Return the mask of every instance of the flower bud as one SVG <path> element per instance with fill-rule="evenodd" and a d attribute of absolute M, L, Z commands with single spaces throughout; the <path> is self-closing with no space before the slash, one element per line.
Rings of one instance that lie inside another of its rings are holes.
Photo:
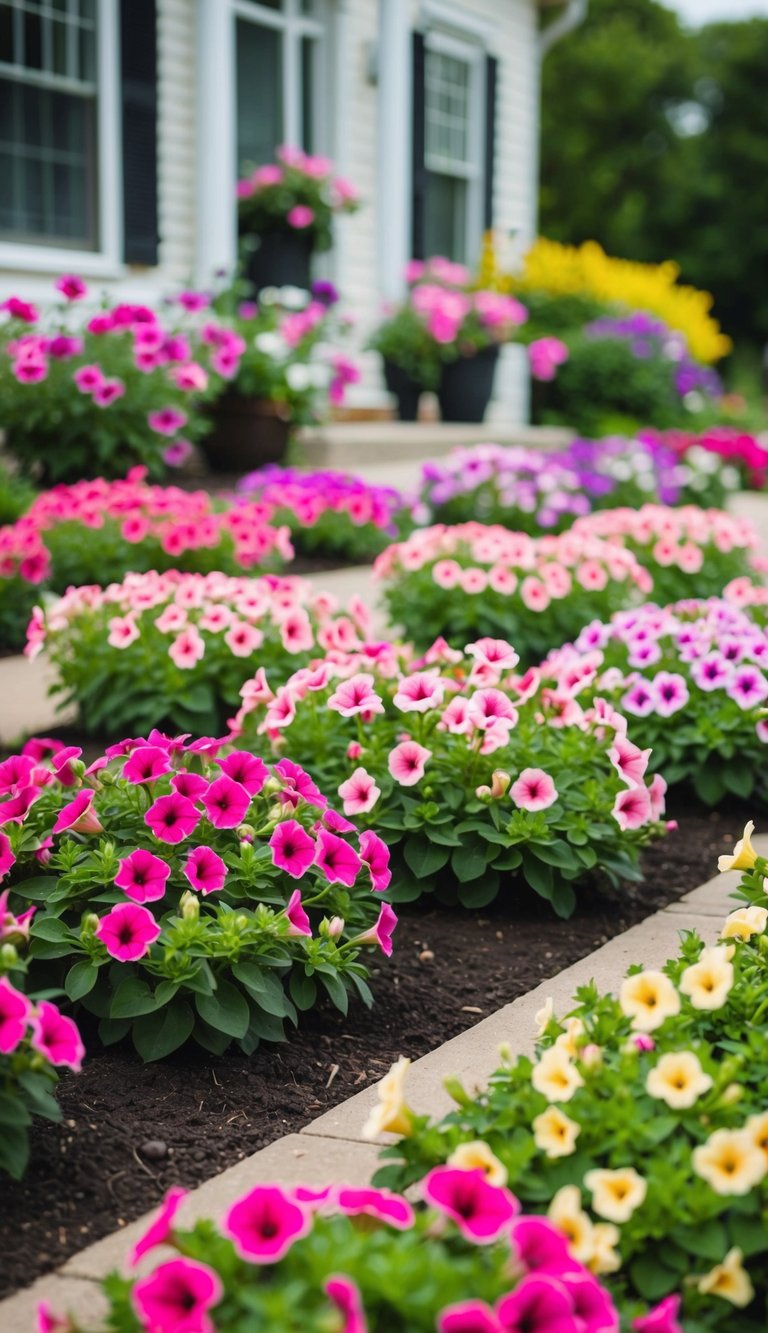
<path fill-rule="evenodd" d="M 363 746 L 357 741 L 351 741 L 347 749 L 346 754 L 347 759 L 352 760 L 357 760 L 363 754 Z"/>
<path fill-rule="evenodd" d="M 182 895 L 180 902 L 181 915 L 184 920 L 188 920 L 195 921 L 199 919 L 199 900 L 190 890 L 186 890 Z"/>
<path fill-rule="evenodd" d="M 9 943 L 4 943 L 0 948 L 0 973 L 12 969 L 17 965 L 19 957 L 18 953 L 14 945 Z"/>
<path fill-rule="evenodd" d="M 511 1046 L 508 1042 L 503 1042 L 499 1044 L 498 1051 L 498 1055 L 500 1060 L 503 1065 L 511 1066 L 514 1062 L 514 1058 Z"/>
<path fill-rule="evenodd" d="M 492 774 L 491 789 L 491 794 L 494 799 L 500 799 L 506 794 L 511 782 L 511 775 L 504 770 L 494 770 Z"/>
<path fill-rule="evenodd" d="M 630 1039 L 630 1044 L 637 1050 L 641 1052 L 649 1052 L 655 1050 L 655 1040 L 649 1035 L 645 1033 L 636 1033 Z"/>
<path fill-rule="evenodd" d="M 492 793 L 491 788 L 487 785 L 480 785 L 475 790 L 475 797 L 487 804 L 492 798 Z"/>
<path fill-rule="evenodd" d="M 265 797 L 268 796 L 274 795 L 283 790 L 283 784 L 279 778 L 275 777 L 270 777 L 265 783 L 262 789 L 262 793 Z"/>
<path fill-rule="evenodd" d="M 248 917 L 243 914 L 240 914 L 235 917 L 235 926 L 241 931 L 246 930 L 251 923 Z"/>
<path fill-rule="evenodd" d="M 589 1043 L 583 1047 L 579 1053 L 579 1058 L 584 1066 L 590 1069 L 597 1068 L 602 1064 L 602 1048 L 598 1045 L 594 1043 Z"/>
<path fill-rule="evenodd" d="M 237 827 L 236 832 L 237 837 L 242 842 L 253 843 L 255 831 L 252 825 L 245 823 Z"/>
<path fill-rule="evenodd" d="M 325 925 L 327 929 L 323 932 L 329 938 L 335 939 L 340 937 L 343 932 L 345 924 L 344 918 L 340 916 L 336 916 L 325 920 L 321 925 Z"/>
<path fill-rule="evenodd" d="M 94 934 L 99 925 L 99 917 L 94 913 L 88 913 L 83 918 L 81 925 L 81 939 L 87 935 Z"/>
<path fill-rule="evenodd" d="M 720 1100 L 723 1105 L 732 1105 L 738 1102 L 742 1099 L 744 1091 L 742 1085 L 735 1083 L 730 1083 L 723 1091 Z"/>
<path fill-rule="evenodd" d="M 451 1098 L 460 1106 L 468 1107 L 474 1104 L 471 1097 L 465 1089 L 457 1076 L 448 1076 L 443 1081 L 443 1086 Z"/>

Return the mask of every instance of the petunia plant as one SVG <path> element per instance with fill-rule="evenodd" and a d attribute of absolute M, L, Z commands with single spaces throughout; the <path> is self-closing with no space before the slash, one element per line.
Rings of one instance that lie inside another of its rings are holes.
<path fill-rule="evenodd" d="M 592 622 L 582 630 L 575 643 L 551 653 L 542 669 L 552 688 L 584 706 L 599 695 L 629 716 L 633 738 L 640 747 L 652 749 L 651 765 L 669 783 L 690 782 L 699 798 L 714 806 L 727 792 L 743 799 L 756 792 L 765 798 L 765 748 L 768 743 L 768 633 L 744 610 L 727 601 L 715 597 L 705 601 L 685 601 L 662 609 L 653 605 L 615 614 L 609 623 Z"/>
<path fill-rule="evenodd" d="M 70 1001 L 98 1016 L 100 1040 L 108 1044 L 131 1034 L 137 1051 L 147 1060 L 162 1058 L 191 1038 L 216 1054 L 235 1040 L 248 1054 L 263 1040 L 284 1041 L 286 1028 L 324 992 L 345 1013 L 350 992 L 371 1003 L 363 951 L 370 944 L 390 955 L 396 915 L 378 896 L 389 884 L 388 853 L 380 839 L 368 829 L 358 837 L 353 824 L 335 811 L 301 767 L 284 757 L 273 769 L 245 751 L 221 757 L 221 741 L 152 734 L 115 745 L 86 769 L 78 749 L 37 741 L 0 764 L 0 810 L 12 911 L 30 903 L 36 910 L 29 930 L 28 971 L 34 986 L 62 986 Z"/>
<path fill-rule="evenodd" d="M 565 693 L 541 688 L 538 670 L 517 674 L 518 655 L 505 640 L 480 639 L 461 653 L 438 641 L 422 660 L 386 642 L 347 654 L 336 652 L 297 671 L 274 691 L 263 671 L 242 688 L 242 706 L 230 725 L 237 745 L 294 754 L 327 790 L 337 791 L 345 813 L 377 831 L 394 851 L 397 870 L 392 892 L 399 901 L 432 892 L 476 908 L 527 883 L 563 916 L 572 913 L 579 888 L 637 878 L 640 847 L 663 829 L 664 779 L 645 780 L 649 756 L 628 739 L 626 720 L 617 710 L 599 705 L 585 711 Z"/>
<path fill-rule="evenodd" d="M 51 691 L 60 696 L 61 706 L 76 705 L 81 728 L 87 733 L 110 737 L 143 733 L 155 724 L 177 730 L 220 732 L 244 682 L 259 664 L 280 678 L 315 656 L 333 649 L 353 650 L 362 646 L 369 631 L 369 614 L 358 600 L 352 599 L 349 615 L 339 612 L 333 596 L 313 592 L 310 585 L 296 577 L 265 576 L 259 579 L 229 577 L 219 573 L 183 575 L 172 572 L 128 575 L 123 582 L 102 588 L 90 586 L 70 589 L 63 597 L 34 612 L 28 631 L 26 654 L 32 659 L 45 649 L 59 676 Z"/>
<path fill-rule="evenodd" d="M 201 1219 L 191 1229 L 181 1226 L 178 1217 L 186 1191 L 170 1190 L 158 1215 L 129 1255 L 130 1276 L 113 1273 L 102 1284 L 110 1308 L 104 1326 L 121 1333 L 202 1331 L 271 1328 L 286 1333 L 325 1333 L 330 1330 L 363 1333 L 537 1333 L 620 1333 L 619 1313 L 601 1281 L 571 1256 L 558 1230 L 545 1219 L 523 1215 L 515 1197 L 505 1186 L 487 1181 L 481 1171 L 437 1167 L 421 1183 L 416 1204 L 397 1194 L 369 1187 L 284 1188 L 273 1183 L 256 1183 L 217 1220 Z M 39 1310 L 39 1328 L 78 1329 L 45 1304 Z M 152 1256 L 140 1277 L 134 1269 L 145 1256 Z M 657 1327 L 637 1321 L 637 1333 Z"/>
<path fill-rule="evenodd" d="M 750 842 L 751 823 L 732 856 L 720 857 L 721 869 L 745 869 L 741 893 L 750 903 L 730 912 L 713 947 L 688 932 L 677 955 L 660 970 L 632 967 L 615 995 L 602 993 L 593 982 L 578 989 L 572 1009 L 558 1019 L 549 1000 L 537 1016 L 539 1032 L 535 1056 L 514 1059 L 507 1049 L 486 1091 L 474 1097 L 453 1079 L 448 1085 L 458 1108 L 436 1124 L 414 1113 L 405 1100 L 406 1059 L 387 1076 L 366 1128 L 371 1137 L 388 1130 L 405 1136 L 382 1154 L 392 1163 L 379 1172 L 377 1183 L 402 1187 L 438 1164 L 475 1166 L 514 1191 L 526 1208 L 546 1215 L 566 1237 L 571 1255 L 605 1279 L 629 1325 L 638 1315 L 640 1301 L 660 1302 L 668 1320 L 630 1325 L 647 1331 L 756 1333 L 764 1328 L 768 1303 L 768 1061 L 763 1022 L 768 1005 L 766 860 L 757 856 Z"/>
<path fill-rule="evenodd" d="M 549 650 L 573 638 L 591 614 L 603 618 L 652 592 L 652 580 L 631 551 L 620 545 L 570 531 L 558 536 L 533 537 L 498 526 L 472 522 L 454 526 L 434 525 L 388 547 L 376 560 L 373 573 L 382 581 L 390 618 L 420 648 L 426 648 L 441 635 L 458 648 L 474 637 L 486 635 L 512 639 L 525 664 L 535 665 Z"/>

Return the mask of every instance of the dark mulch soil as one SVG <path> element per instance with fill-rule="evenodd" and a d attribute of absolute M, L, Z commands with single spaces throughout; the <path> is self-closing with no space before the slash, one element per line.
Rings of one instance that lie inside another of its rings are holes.
<path fill-rule="evenodd" d="M 358 1005 L 346 1019 L 330 1008 L 310 1014 L 288 1045 L 261 1048 L 250 1060 L 235 1052 L 218 1059 L 191 1050 L 163 1064 L 143 1066 L 128 1047 L 91 1053 L 80 1076 L 65 1074 L 59 1088 L 64 1120 L 58 1125 L 38 1124 L 33 1133 L 32 1162 L 23 1183 L 4 1183 L 0 1195 L 0 1296 L 64 1261 L 69 1255 L 154 1206 L 171 1183 L 193 1186 L 304 1124 L 383 1075 L 398 1055 L 421 1056 L 572 963 L 650 913 L 711 877 L 718 853 L 731 845 L 743 828 L 745 813 L 735 808 L 726 812 L 680 812 L 681 830 L 646 852 L 646 884 L 584 906 L 569 922 L 554 919 L 542 903 L 494 904 L 479 915 L 425 905 L 402 909 L 394 958 L 373 975 L 376 1004 L 370 1014 Z"/>

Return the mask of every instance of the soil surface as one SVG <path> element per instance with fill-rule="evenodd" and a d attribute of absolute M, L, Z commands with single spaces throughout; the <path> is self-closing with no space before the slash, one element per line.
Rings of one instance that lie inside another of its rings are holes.
<path fill-rule="evenodd" d="M 498 901 L 478 914 L 417 904 L 401 908 L 394 958 L 373 970 L 375 1005 L 370 1013 L 358 1004 L 346 1019 L 329 1007 L 310 1012 L 288 1044 L 261 1048 L 249 1060 L 237 1052 L 216 1058 L 192 1048 L 163 1063 L 143 1066 L 130 1047 L 92 1048 L 81 1075 L 65 1073 L 60 1082 L 61 1124 L 37 1123 L 33 1132 L 31 1164 L 23 1182 L 3 1182 L 0 1192 L 0 1295 L 5 1295 L 62 1263 L 68 1256 L 154 1207 L 171 1183 L 194 1186 L 287 1133 L 294 1132 L 332 1106 L 380 1078 L 400 1054 L 418 1058 L 594 950 L 605 941 L 713 876 L 718 853 L 731 847 L 749 815 L 736 807 L 715 812 L 691 811 L 671 810 L 680 819 L 680 830 L 646 851 L 646 883 L 582 906 L 570 921 L 555 920 L 544 903 Z"/>

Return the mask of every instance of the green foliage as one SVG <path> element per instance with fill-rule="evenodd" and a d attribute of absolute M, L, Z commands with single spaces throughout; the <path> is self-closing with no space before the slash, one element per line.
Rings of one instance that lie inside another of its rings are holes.
<path fill-rule="evenodd" d="M 658 350 L 646 357 L 636 357 L 629 340 L 611 337 L 600 338 L 579 333 L 569 339 L 569 356 L 552 382 L 533 386 L 535 418 L 549 424 L 563 424 L 588 437 L 619 432 L 630 433 L 642 427 L 665 429 L 689 423 L 691 418 L 675 388 L 675 363 Z"/>

